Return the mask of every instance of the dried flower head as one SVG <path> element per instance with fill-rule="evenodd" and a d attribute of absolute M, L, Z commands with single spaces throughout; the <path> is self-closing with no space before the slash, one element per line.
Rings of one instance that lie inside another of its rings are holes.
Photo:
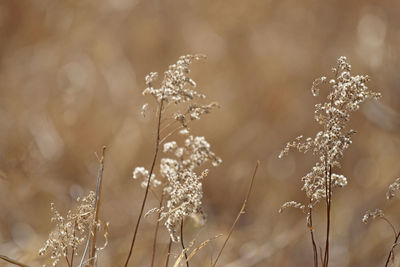
<path fill-rule="evenodd" d="M 44 247 L 39 250 L 39 255 L 44 255 L 49 253 L 52 261 L 52 266 L 56 266 L 62 258 L 67 258 L 72 254 L 77 255 L 78 247 L 87 240 L 88 235 L 93 227 L 94 223 L 100 228 L 100 222 L 94 222 L 94 213 L 95 193 L 91 191 L 86 197 L 76 200 L 79 204 L 75 211 L 69 210 L 65 219 L 56 209 L 54 203 L 51 203 L 51 211 L 53 215 L 51 221 L 56 223 L 56 228 L 49 234 L 49 238 L 46 241 Z"/>
<path fill-rule="evenodd" d="M 202 188 L 202 180 L 208 175 L 208 170 L 204 170 L 199 177 L 195 172 L 185 169 L 173 175 L 168 176 L 168 186 L 164 188 L 169 197 L 165 209 L 167 210 L 161 214 L 161 219 L 165 219 L 165 225 L 170 234 L 171 239 L 176 242 L 179 238 L 176 233 L 176 229 L 177 227 L 185 217 L 192 216 L 196 214 L 202 214 L 202 199 L 203 195 Z"/>
<path fill-rule="evenodd" d="M 387 199 L 391 199 L 395 197 L 400 191 L 400 178 L 398 178 L 391 184 L 390 184 L 386 195 L 387 197 Z"/>
<path fill-rule="evenodd" d="M 279 213 L 282 213 L 285 209 L 290 208 L 294 208 L 302 210 L 304 213 L 306 209 L 306 206 L 301 203 L 294 201 L 289 201 L 285 203 L 284 203 L 279 210 Z"/>
<path fill-rule="evenodd" d="M 143 167 L 136 167 L 134 171 L 133 172 L 133 179 L 140 179 L 142 180 L 141 187 L 145 188 L 147 185 L 147 183 L 149 175 L 149 171 L 147 170 Z M 155 174 L 152 174 L 150 181 L 152 187 L 154 187 L 154 188 L 160 185 L 161 183 L 159 180 L 155 179 Z"/>
<path fill-rule="evenodd" d="M 165 225 L 170 234 L 172 240 L 176 241 L 180 239 L 176 234 L 176 226 L 183 218 L 188 216 L 193 217 L 201 213 L 200 217 L 204 218 L 201 209 L 202 187 L 202 181 L 208 173 L 208 170 L 203 171 L 199 176 L 195 173 L 195 169 L 210 161 L 213 166 L 217 166 L 221 163 L 221 159 L 214 154 L 210 149 L 210 144 L 206 141 L 204 137 L 194 137 L 190 134 L 182 147 L 178 146 L 176 142 L 172 141 L 164 144 L 164 152 L 171 154 L 175 158 L 162 158 L 160 168 L 161 175 L 168 181 L 164 189 L 168 197 L 166 208 L 161 217 L 162 219 L 166 218 Z"/>
<path fill-rule="evenodd" d="M 160 159 L 160 173 L 158 177 L 160 181 L 156 181 L 152 168 L 150 172 L 142 167 L 137 167 L 133 173 L 134 178 L 143 178 L 145 182 L 141 184 L 147 189 L 147 180 L 152 186 L 162 184 L 166 202 L 161 208 L 151 209 L 147 214 L 158 212 L 173 241 L 179 241 L 176 226 L 182 222 L 185 217 L 204 218 L 201 206 L 202 202 L 202 181 L 208 175 L 208 170 L 203 168 L 207 162 L 215 167 L 220 165 L 222 161 L 211 149 L 210 145 L 204 137 L 191 134 L 190 124 L 194 121 L 200 120 L 204 115 L 212 112 L 215 108 L 219 108 L 219 104 L 214 102 L 208 104 L 196 103 L 197 99 L 201 101 L 207 97 L 196 90 L 196 83 L 188 75 L 190 71 L 189 67 L 192 62 L 205 57 L 201 55 L 187 55 L 179 58 L 176 64 L 171 65 L 165 73 L 158 89 L 154 84 L 158 74 L 153 72 L 146 76 L 146 83 L 147 87 L 142 94 L 153 96 L 158 104 L 159 119 L 155 158 L 158 152 L 158 147 L 167 156 Z M 179 143 L 172 138 L 176 132 L 184 138 L 183 143 Z"/>
<path fill-rule="evenodd" d="M 322 126 L 322 130 L 317 133 L 314 138 L 309 137 L 305 139 L 301 136 L 297 137 L 294 141 L 287 143 L 286 147 L 282 150 L 279 156 L 280 158 L 287 154 L 293 148 L 305 153 L 311 151 L 317 156 L 319 160 L 309 173 L 301 179 L 304 184 L 302 188 L 313 205 L 330 194 L 333 187 L 342 187 L 347 185 L 347 179 L 342 175 L 336 174 L 331 171 L 335 167 L 341 167 L 339 162 L 344 152 L 352 142 L 350 137 L 356 132 L 353 130 L 347 130 L 347 124 L 349 121 L 351 112 L 358 110 L 361 103 L 368 99 L 378 99 L 381 94 L 372 91 L 366 85 L 369 80 L 368 76 L 361 75 L 351 76 L 351 66 L 347 61 L 346 57 L 340 57 L 337 62 L 337 67 L 333 68 L 334 77 L 328 81 L 331 89 L 327 96 L 327 100 L 323 103 L 315 105 L 315 120 Z M 314 96 L 318 96 L 321 91 L 320 86 L 327 83 L 327 78 L 323 76 L 314 81 L 311 89 Z"/>
<path fill-rule="evenodd" d="M 378 218 L 383 218 L 384 216 L 384 214 L 382 210 L 378 209 L 374 210 L 376 211 L 372 211 L 368 210 L 364 215 L 362 221 L 363 223 L 367 223 L 371 220 Z"/>
<path fill-rule="evenodd" d="M 158 102 L 164 101 L 168 103 L 176 103 L 174 104 L 184 103 L 192 100 L 195 98 L 205 98 L 205 96 L 190 88 L 191 87 L 196 87 L 196 83 L 192 79 L 187 76 L 190 71 L 189 67 L 192 62 L 206 57 L 202 55 L 186 55 L 180 57 L 176 64 L 170 65 L 167 71 L 165 71 L 163 80 L 160 88 L 153 88 L 153 82 L 157 79 L 158 75 L 155 71 L 146 76 L 146 82 L 147 88 L 143 91 L 143 95 L 151 95 L 156 98 Z"/>

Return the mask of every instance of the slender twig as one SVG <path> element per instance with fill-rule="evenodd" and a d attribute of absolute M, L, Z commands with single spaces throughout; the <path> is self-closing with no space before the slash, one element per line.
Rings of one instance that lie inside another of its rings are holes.
<path fill-rule="evenodd" d="M 308 217 L 308 226 L 310 233 L 313 250 L 314 260 L 314 267 L 318 267 L 318 253 L 315 241 L 314 235 L 314 231 L 312 218 L 312 214 L 311 199 L 310 202 Z"/>
<path fill-rule="evenodd" d="M 151 267 L 155 266 L 154 265 L 155 256 L 156 252 L 157 238 L 159 226 L 161 214 L 161 210 L 163 202 L 164 194 L 164 192 L 161 196 L 159 204 L 158 218 L 157 219 L 154 236 L 153 242 L 152 257 L 151 263 Z"/>
<path fill-rule="evenodd" d="M 241 208 L 234 222 L 231 227 L 227 237 L 223 244 L 223 245 L 220 250 L 212 267 L 215 267 L 222 253 L 222 252 L 226 245 L 235 227 L 241 216 L 244 212 L 246 207 L 247 202 L 250 196 L 254 181 L 260 163 L 258 160 L 256 163 L 256 166 L 254 170 L 253 175 L 250 182 L 246 196 L 244 200 Z"/>
<path fill-rule="evenodd" d="M 130 248 L 127 259 L 124 266 L 127 267 L 132 253 L 136 238 L 138 230 L 145 206 L 149 190 L 152 175 L 154 171 L 155 166 L 158 155 L 160 142 L 160 134 L 161 120 L 163 108 L 164 101 L 164 97 L 162 95 L 160 102 L 158 117 L 157 130 L 156 142 L 154 156 L 153 160 L 147 181 L 147 184 L 139 215 L 136 224 Z"/>
<path fill-rule="evenodd" d="M 95 154 L 100 164 L 98 172 L 96 189 L 95 200 L 95 211 L 98 211 L 97 206 L 98 208 L 97 201 L 99 199 L 101 186 L 100 187 L 100 183 L 102 183 L 102 178 L 104 167 L 104 160 L 106 147 L 104 146 L 103 145 L 102 152 L 102 156 L 100 159 L 95 152 Z M 85 259 L 86 255 L 89 250 L 89 247 L 91 243 L 91 232 L 89 231 L 84 251 L 82 255 L 79 267 L 82 267 L 85 261 Z M 93 261 L 91 260 L 95 258 L 89 256 L 89 261 Z M 92 242 L 92 244 L 95 243 L 96 242 Z"/>
<path fill-rule="evenodd" d="M 326 225 L 326 232 L 325 249 L 324 256 L 323 267 L 328 267 L 329 259 L 329 241 L 330 233 L 331 213 L 332 192 L 332 187 L 331 174 L 332 168 L 330 164 L 328 165 L 326 160 L 326 165 L 327 165 L 325 173 L 325 177 L 326 195 L 325 194 L 327 207 L 326 210 L 327 214 Z"/>
<path fill-rule="evenodd" d="M 379 218 L 383 219 L 386 223 L 387 222 L 388 223 L 392 230 L 394 234 L 395 239 L 397 235 L 397 232 L 393 224 L 384 216 Z"/>
<path fill-rule="evenodd" d="M 184 129 L 182 128 L 186 128 L 183 126 L 179 126 L 167 134 L 161 139 L 160 144 L 164 143 L 167 139 L 168 138 L 179 130 Z"/>
<path fill-rule="evenodd" d="M 164 132 L 165 130 L 171 126 L 176 123 L 179 123 L 177 122 L 179 121 L 175 120 L 171 122 L 161 128 L 160 133 Z"/>
<path fill-rule="evenodd" d="M 84 263 L 84 260 L 86 256 L 88 249 L 89 249 L 90 241 L 91 234 L 90 231 L 89 231 L 85 247 L 84 252 L 83 252 L 79 266 L 80 267 L 82 267 Z"/>
<path fill-rule="evenodd" d="M 389 263 L 391 257 L 393 257 L 394 253 L 394 248 L 398 245 L 398 241 L 400 237 L 400 231 L 395 237 L 395 239 L 388 256 L 385 264 L 385 267 L 387 267 Z"/>
<path fill-rule="evenodd" d="M 99 213 L 99 210 L 101 202 L 102 180 L 104 169 L 104 162 L 106 147 L 104 146 L 103 145 L 101 158 L 99 160 L 100 165 L 99 167 L 97 180 L 97 184 L 95 202 L 95 208 L 94 206 L 95 212 L 94 217 L 93 232 L 93 236 L 91 246 L 91 250 L 89 253 L 90 262 L 88 263 L 93 266 L 94 266 L 95 261 L 94 260 L 96 256 L 96 249 L 97 229 L 97 225 Z"/>
<path fill-rule="evenodd" d="M 192 250 L 188 256 L 189 257 L 185 260 L 188 262 L 192 259 L 191 258 L 195 256 L 199 251 L 213 240 L 220 237 L 221 236 L 223 235 L 221 234 L 218 235 L 213 237 L 205 241 L 204 241 L 198 246 L 193 249 Z M 193 240 L 192 242 L 194 242 Z"/>
<path fill-rule="evenodd" d="M 183 231 L 184 221 L 182 218 L 180 228 L 180 238 L 182 247 L 186 261 L 186 266 L 189 267 L 189 264 L 187 255 L 184 243 Z"/>
<path fill-rule="evenodd" d="M 0 255 L 0 259 L 1 259 L 12 264 L 22 267 L 29 267 L 29 265 L 24 264 L 10 258 L 6 256 L 2 255 Z"/>
<path fill-rule="evenodd" d="M 168 248 L 166 260 L 165 267 L 168 267 L 169 263 L 169 259 L 171 251 L 172 241 L 171 237 L 168 245 Z"/>

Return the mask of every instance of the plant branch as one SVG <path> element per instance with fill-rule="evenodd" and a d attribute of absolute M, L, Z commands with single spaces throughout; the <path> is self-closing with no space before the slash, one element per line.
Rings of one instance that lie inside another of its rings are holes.
<path fill-rule="evenodd" d="M 231 227 L 227 237 L 222 246 L 212 267 L 215 267 L 229 239 L 232 234 L 235 227 L 241 216 L 244 212 L 247 204 L 247 202 L 250 196 L 254 181 L 260 162 L 258 161 L 257 160 L 256 165 L 248 189 L 246 196 L 244 200 L 241 208 L 234 222 Z"/>
<path fill-rule="evenodd" d="M 149 190 L 152 175 L 154 171 L 155 166 L 159 151 L 160 139 L 160 134 L 161 120 L 163 108 L 164 101 L 164 97 L 162 95 L 160 102 L 158 117 L 156 142 L 154 156 L 149 175 L 147 182 L 147 184 L 140 211 L 139 216 L 137 220 L 130 248 L 127 259 L 124 266 L 127 267 L 132 253 L 136 238 L 138 230 L 141 220 L 145 206 Z"/>

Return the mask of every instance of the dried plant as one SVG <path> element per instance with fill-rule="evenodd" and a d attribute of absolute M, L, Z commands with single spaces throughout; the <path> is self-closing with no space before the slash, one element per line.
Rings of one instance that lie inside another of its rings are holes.
<path fill-rule="evenodd" d="M 368 210 L 364 215 L 362 219 L 362 222 L 366 223 L 366 224 L 375 219 L 381 219 L 385 221 L 393 231 L 394 240 L 392 244 L 391 248 L 389 252 L 385 263 L 385 267 L 387 267 L 391 259 L 392 263 L 392 266 L 394 266 L 394 262 L 395 258 L 394 249 L 399 245 L 400 231 L 396 229 L 396 228 L 392 222 L 385 216 L 384 212 L 380 209 L 375 209 L 377 210 L 373 211 Z M 387 200 L 391 200 L 397 195 L 400 193 L 400 178 L 397 178 L 393 183 L 389 185 L 386 195 Z"/>
<path fill-rule="evenodd" d="M 361 103 L 368 99 L 378 99 L 381 95 L 367 88 L 368 76 L 361 75 L 351 76 L 351 66 L 347 61 L 346 57 L 340 57 L 337 62 L 337 67 L 332 69 L 334 77 L 328 81 L 326 77 L 319 78 L 314 81 L 311 89 L 313 96 L 318 96 L 322 85 L 328 83 L 331 89 L 327 96 L 327 102 L 315 105 L 315 119 L 322 128 L 312 139 L 311 137 L 304 139 L 302 135 L 298 137 L 293 141 L 288 143 L 278 157 L 284 156 L 293 148 L 305 153 L 311 151 L 317 156 L 319 160 L 309 173 L 302 178 L 304 184 L 301 190 L 305 191 L 308 201 L 306 204 L 291 201 L 284 204 L 280 211 L 288 207 L 299 208 L 307 214 L 307 224 L 310 231 L 314 255 L 314 266 L 318 266 L 318 254 L 314 238 L 314 231 L 312 223 L 312 211 L 316 204 L 325 199 L 326 207 L 326 229 L 325 248 L 322 263 L 323 267 L 327 267 L 329 262 L 329 246 L 331 206 L 333 188 L 346 186 L 348 180 L 342 175 L 334 173 L 334 168 L 341 167 L 339 162 L 343 155 L 344 151 L 348 148 L 351 143 L 351 137 L 356 131 L 347 128 L 351 113 L 358 110 Z"/>
<path fill-rule="evenodd" d="M 124 266 L 128 265 L 133 249 L 149 191 L 156 192 L 158 186 L 162 186 L 162 196 L 159 207 L 150 210 L 147 214 L 154 212 L 159 214 L 158 221 L 163 221 L 173 242 L 181 241 L 184 250 L 183 235 L 183 223 L 186 217 L 203 217 L 202 204 L 202 182 L 209 172 L 203 167 L 207 162 L 211 162 L 213 166 L 218 166 L 222 160 L 212 152 L 209 144 L 204 137 L 191 134 L 190 122 L 200 120 L 202 116 L 209 113 L 220 105 L 216 103 L 200 104 L 194 101 L 202 100 L 207 97 L 195 90 L 196 84 L 188 75 L 190 71 L 189 67 L 192 62 L 205 58 L 201 55 L 187 55 L 179 58 L 176 64 L 171 65 L 165 73 L 159 88 L 154 88 L 154 82 L 158 76 L 154 71 L 145 77 L 147 88 L 143 91 L 143 95 L 153 96 L 157 104 L 157 133 L 153 161 L 149 171 L 143 167 L 136 167 L 133 173 L 133 178 L 142 180 L 141 185 L 145 188 L 145 192 L 127 259 Z M 155 168 L 161 145 L 163 146 L 162 152 L 167 156 L 161 159 L 159 163 L 159 174 L 155 175 Z M 177 141 L 169 141 L 174 134 L 178 134 L 177 138 L 184 139 L 183 144 L 179 146 Z M 142 115 L 146 112 L 149 104 L 144 104 L 142 108 Z M 158 230 L 158 223 L 157 223 L 154 240 L 156 242 Z M 154 243 L 152 260 L 153 264 L 156 247 Z"/>
<path fill-rule="evenodd" d="M 49 254 L 52 261 L 52 266 L 56 266 L 60 261 L 61 259 L 65 259 L 69 267 L 73 265 L 74 256 L 78 256 L 78 251 L 81 246 L 88 239 L 88 233 L 92 232 L 93 226 L 100 230 L 102 222 L 94 220 L 95 208 L 94 209 L 95 197 L 95 192 L 91 191 L 86 197 L 77 200 L 79 206 L 73 211 L 69 210 L 65 218 L 57 210 L 54 203 L 51 203 L 51 211 L 53 215 L 51 221 L 56 223 L 56 228 L 49 234 L 49 238 L 46 241 L 44 247 L 40 249 L 39 254 L 42 255 Z"/>
<path fill-rule="evenodd" d="M 54 203 L 51 203 L 51 211 L 53 215 L 51 221 L 56 223 L 56 228 L 49 234 L 49 238 L 46 241 L 44 247 L 39 250 L 39 255 L 49 254 L 52 261 L 52 266 L 56 266 L 62 258 L 67 262 L 68 266 L 72 267 L 74 262 L 74 257 L 77 256 L 81 245 L 86 244 L 79 266 L 83 266 L 86 254 L 89 248 L 90 241 L 92 245 L 89 253 L 88 266 L 95 266 L 97 261 L 97 252 L 105 248 L 108 243 L 108 227 L 109 223 L 102 223 L 99 219 L 99 212 L 101 196 L 103 169 L 104 171 L 104 159 L 106 147 L 103 146 L 101 158 L 98 158 L 99 162 L 99 167 L 96 192 L 90 191 L 86 197 L 77 199 L 78 207 L 73 211 L 69 210 L 65 219 L 57 210 Z M 96 247 L 96 242 L 97 232 L 103 228 L 104 233 L 105 243 L 101 248 Z"/>

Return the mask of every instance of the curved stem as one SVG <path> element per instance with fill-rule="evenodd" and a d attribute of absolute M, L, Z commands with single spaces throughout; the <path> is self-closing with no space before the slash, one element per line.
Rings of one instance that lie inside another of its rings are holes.
<path fill-rule="evenodd" d="M 130 248 L 127 259 L 124 266 L 127 267 L 132 254 L 133 249 L 135 242 L 138 230 L 143 214 L 144 208 L 146 203 L 150 185 L 152 175 L 154 171 L 156 161 L 158 156 L 160 141 L 160 129 L 163 106 L 164 101 L 162 96 L 160 104 L 158 116 L 157 131 L 156 142 L 154 156 L 149 175 L 145 192 L 140 211 L 139 216 L 137 220 Z"/>
<path fill-rule="evenodd" d="M 186 261 L 186 266 L 189 267 L 189 264 L 187 254 L 185 250 L 184 240 L 183 235 L 183 230 L 184 222 L 182 218 L 181 222 L 180 231 L 180 236 L 182 248 L 183 249 Z"/>
<path fill-rule="evenodd" d="M 388 223 L 392 230 L 394 234 L 395 240 L 397 236 L 397 232 L 394 226 L 387 218 L 383 216 L 383 217 L 380 218 L 382 219 L 386 222 Z"/>

